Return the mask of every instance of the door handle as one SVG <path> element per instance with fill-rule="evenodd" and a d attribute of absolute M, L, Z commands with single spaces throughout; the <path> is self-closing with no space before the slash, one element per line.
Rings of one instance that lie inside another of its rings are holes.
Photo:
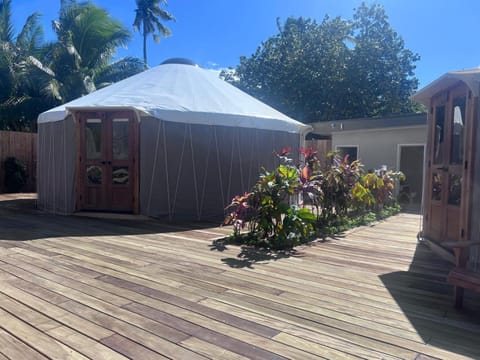
<path fill-rule="evenodd" d="M 101 161 L 101 164 L 104 165 L 110 165 L 113 163 L 110 161 Z"/>
<path fill-rule="evenodd" d="M 437 167 L 437 170 L 444 171 L 448 171 L 449 169 L 449 167 L 447 166 L 440 166 L 442 167 Z"/>

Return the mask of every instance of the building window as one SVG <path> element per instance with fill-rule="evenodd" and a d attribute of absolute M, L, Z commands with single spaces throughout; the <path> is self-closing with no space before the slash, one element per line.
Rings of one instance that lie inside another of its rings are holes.
<path fill-rule="evenodd" d="M 343 158 L 347 155 L 348 155 L 348 161 L 351 162 L 356 161 L 358 158 L 358 146 L 336 146 L 336 149 L 340 157 Z"/>

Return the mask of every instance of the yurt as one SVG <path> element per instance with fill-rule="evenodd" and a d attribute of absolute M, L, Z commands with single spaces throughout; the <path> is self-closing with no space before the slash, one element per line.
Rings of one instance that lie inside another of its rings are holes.
<path fill-rule="evenodd" d="M 298 149 L 310 127 L 292 119 L 250 96 L 219 78 L 216 73 L 199 67 L 183 59 L 171 59 L 158 66 L 40 114 L 38 121 L 38 150 L 37 179 L 38 207 L 45 211 L 60 214 L 69 214 L 79 211 L 127 212 L 172 220 L 212 220 L 222 217 L 226 206 L 234 195 L 247 191 L 255 181 L 261 167 L 272 168 L 276 161 L 272 152 L 286 146 Z"/>

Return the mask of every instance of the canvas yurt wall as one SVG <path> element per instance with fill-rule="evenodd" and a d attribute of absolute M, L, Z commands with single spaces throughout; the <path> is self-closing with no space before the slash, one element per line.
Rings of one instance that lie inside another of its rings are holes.
<path fill-rule="evenodd" d="M 38 197 L 37 206 L 44 211 L 60 214 L 69 214 L 75 211 L 75 182 L 76 148 L 75 124 L 71 114 L 62 121 L 42 123 L 38 123 L 37 178 L 37 191 Z"/>
<path fill-rule="evenodd" d="M 257 179 L 261 166 L 271 170 L 278 162 L 272 152 L 288 145 L 295 149 L 300 146 L 298 134 L 284 132 L 222 126 L 211 126 L 163 121 L 152 117 L 142 117 L 140 125 L 140 155 L 141 159 L 140 174 L 140 210 L 142 214 L 158 217 L 173 218 L 214 219 L 222 215 L 222 210 L 231 200 L 234 195 L 242 194 L 250 189 Z"/>
<path fill-rule="evenodd" d="M 171 220 L 180 219 L 205 220 L 221 218 L 233 196 L 248 191 L 257 179 L 261 166 L 271 170 L 278 162 L 273 152 L 289 145 L 296 154 L 309 127 L 291 119 L 220 79 L 213 72 L 182 63 L 168 63 L 141 73 L 59 107 L 40 114 L 38 124 L 39 139 L 38 160 L 38 207 L 46 211 L 61 214 L 69 214 L 75 211 L 90 210 L 85 199 L 105 196 L 102 192 L 109 192 L 110 199 L 117 200 L 115 184 L 104 188 L 91 186 L 86 190 L 85 183 L 91 180 L 86 174 L 85 167 L 94 167 L 103 174 L 100 182 L 107 183 L 113 181 L 104 174 L 111 175 L 119 169 L 127 169 L 129 182 L 133 182 L 133 205 L 128 211 Z M 124 160 L 115 162 L 111 155 L 116 151 L 102 147 L 102 158 L 86 162 L 87 127 L 97 125 L 101 132 L 102 144 L 114 144 L 115 130 L 112 124 L 121 125 L 122 120 L 129 123 L 129 168 Z M 118 211 L 121 207 L 107 201 L 97 209 Z M 104 204 L 113 204 L 111 208 Z"/>

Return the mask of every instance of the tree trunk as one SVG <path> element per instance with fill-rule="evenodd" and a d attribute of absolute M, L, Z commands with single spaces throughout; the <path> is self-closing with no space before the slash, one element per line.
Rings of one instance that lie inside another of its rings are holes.
<path fill-rule="evenodd" d="M 144 63 L 144 67 L 146 70 L 148 66 L 147 63 L 147 34 L 145 28 L 145 23 L 143 23 L 143 55 Z"/>

